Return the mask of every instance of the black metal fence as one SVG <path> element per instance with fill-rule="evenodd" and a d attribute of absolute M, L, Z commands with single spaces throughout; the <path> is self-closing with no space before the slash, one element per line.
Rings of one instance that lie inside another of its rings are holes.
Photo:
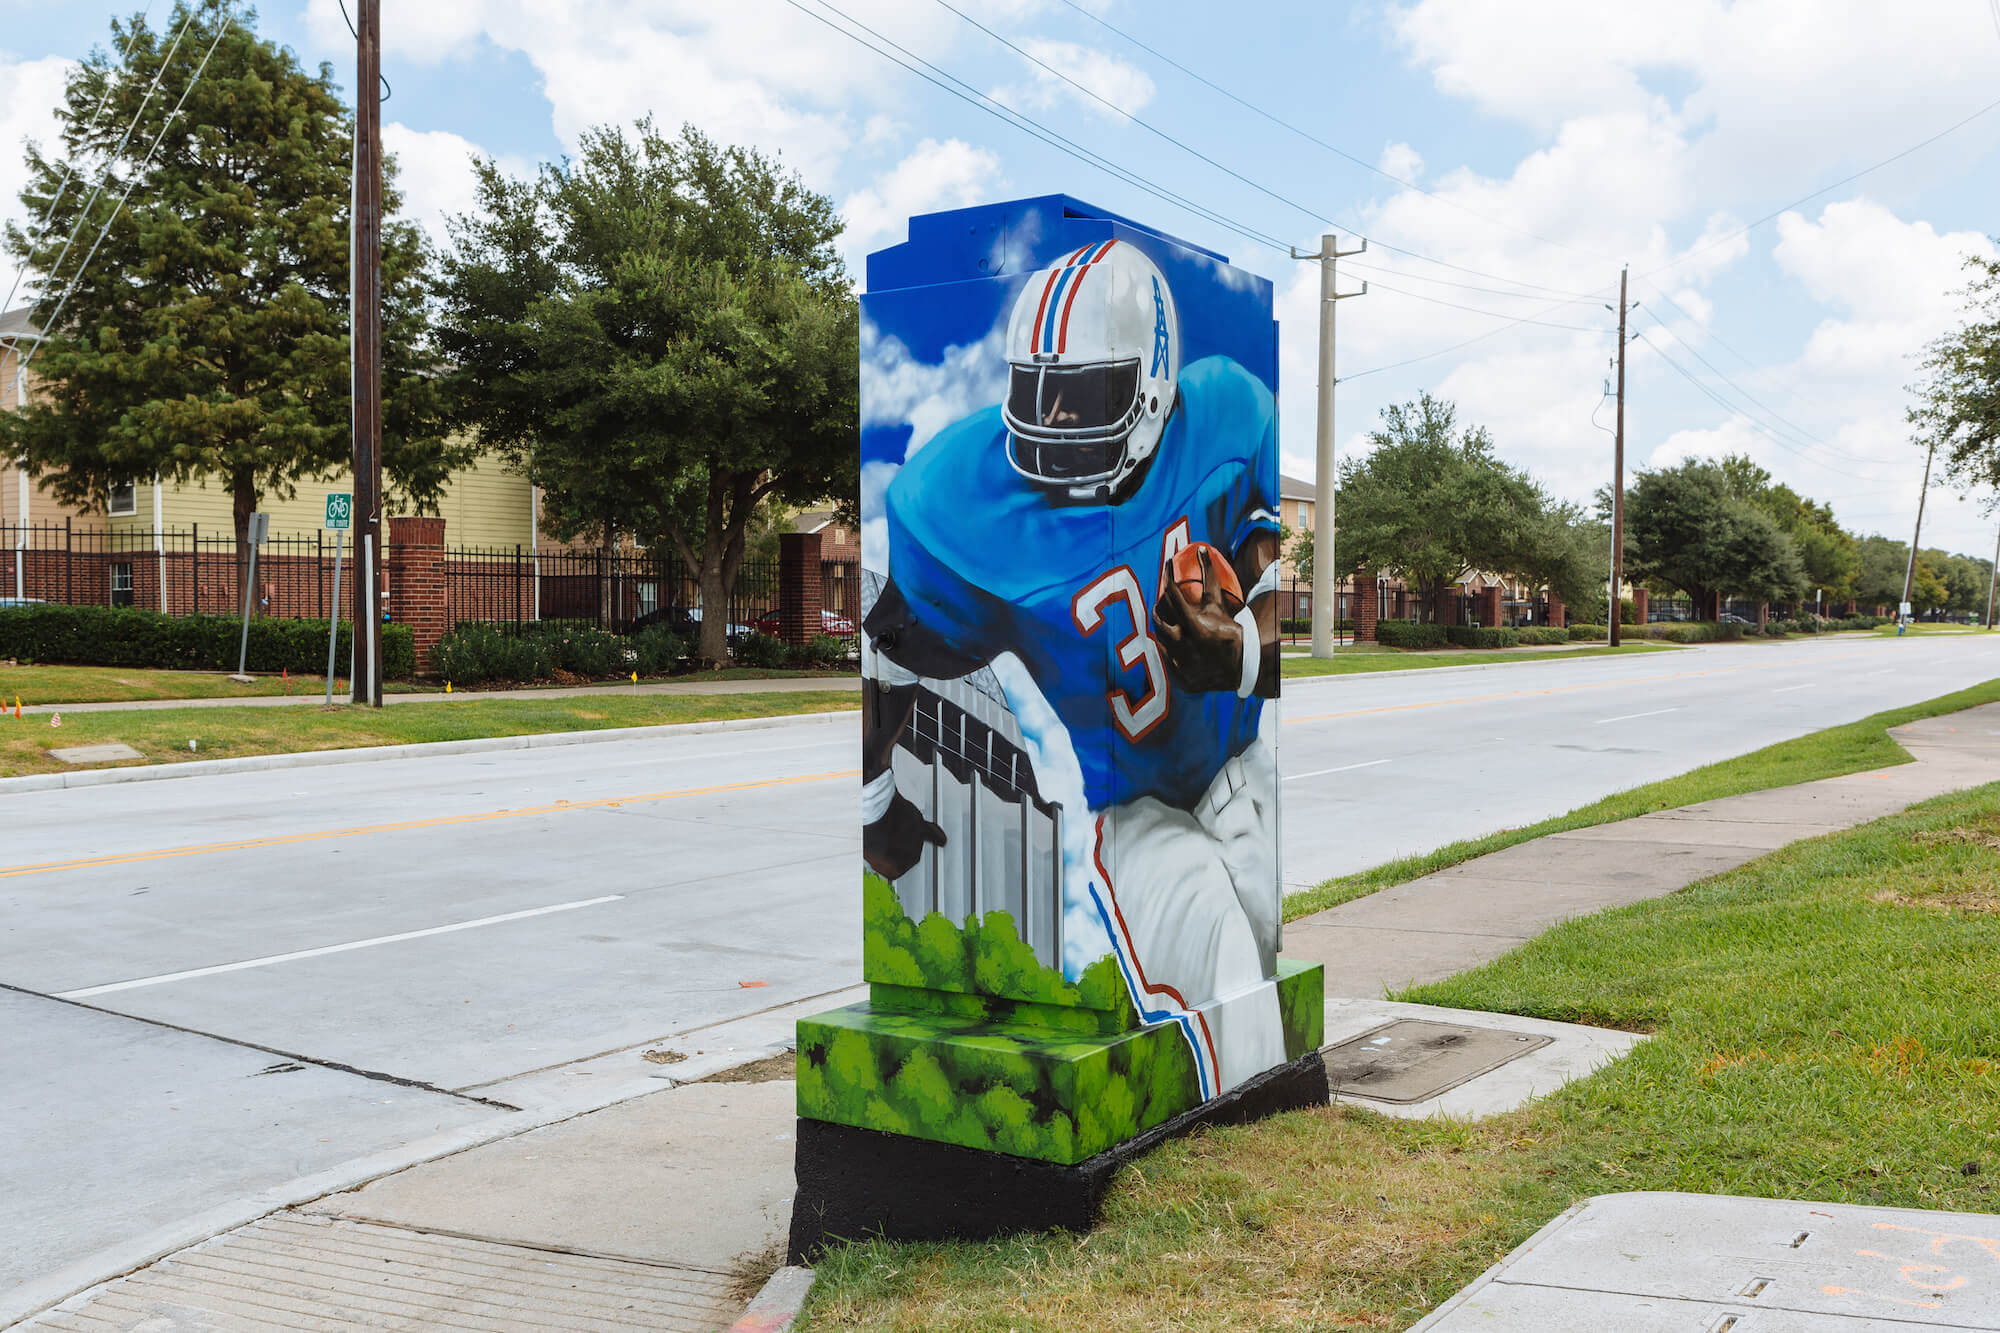
<path fill-rule="evenodd" d="M 558 620 L 585 622 L 620 631 L 638 624 L 664 623 L 691 631 L 704 617 L 698 577 L 675 554 L 650 551 L 538 551 L 527 547 L 446 547 L 444 565 L 447 623 Z M 746 561 L 739 566 L 727 611 L 728 633 L 732 636 L 753 632 L 779 633 L 780 590 L 778 561 Z M 853 636 L 860 604 L 857 561 L 823 562 L 821 632 Z"/>
<path fill-rule="evenodd" d="M 24 601 L 148 609 L 172 615 L 239 613 L 247 562 L 230 528 L 190 525 L 186 528 L 109 530 L 80 528 L 71 520 L 60 523 L 0 526 L 0 597 Z M 317 532 L 312 536 L 269 538 L 257 554 L 255 598 L 259 614 L 283 618 L 324 618 L 332 607 L 333 535 Z M 352 546 L 344 582 L 352 580 Z"/>

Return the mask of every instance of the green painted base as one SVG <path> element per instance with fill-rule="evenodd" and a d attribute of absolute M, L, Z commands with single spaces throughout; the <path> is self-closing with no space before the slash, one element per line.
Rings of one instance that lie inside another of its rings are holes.
<path fill-rule="evenodd" d="M 1196 1107 L 1201 1102 L 1192 1055 L 1177 1026 L 1163 1024 L 1120 1031 L 1091 1031 L 1074 1011 L 1058 1026 L 1039 1007 L 997 1000 L 982 1008 L 977 997 L 878 984 L 869 1002 L 813 1016 L 798 1023 L 798 1112 L 800 1117 L 1068 1165 L 1090 1158 Z M 1288 1060 L 1317 1049 L 1323 1033 L 1323 973 L 1320 965 L 1280 960 L 1277 981 Z"/>

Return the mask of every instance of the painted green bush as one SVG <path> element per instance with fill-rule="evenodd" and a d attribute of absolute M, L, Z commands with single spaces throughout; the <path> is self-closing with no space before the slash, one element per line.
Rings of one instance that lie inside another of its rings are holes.
<path fill-rule="evenodd" d="M 936 911 L 914 923 L 904 911 L 890 882 L 871 872 L 864 872 L 864 972 L 868 981 L 896 986 L 1006 997 L 1038 1004 L 1084 1007 L 1122 1015 L 1121 1028 L 1134 1025 L 1137 1019 L 1114 959 L 1108 954 L 1089 966 L 1073 985 L 1057 969 L 1044 966 L 1020 937 L 1010 913 L 998 910 L 958 926 Z"/>
<path fill-rule="evenodd" d="M 961 1022 L 924 1015 L 884 1012 L 860 1005 L 804 1019 L 799 1026 L 798 1107 L 800 1116 L 1066 1164 L 1081 1161 L 1197 1105 L 1200 1097 L 1191 1052 L 1177 1029 L 1165 1025 L 1102 1037 Z"/>

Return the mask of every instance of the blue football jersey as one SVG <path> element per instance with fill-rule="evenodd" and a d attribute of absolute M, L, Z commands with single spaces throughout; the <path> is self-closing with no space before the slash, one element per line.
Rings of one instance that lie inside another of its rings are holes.
<path fill-rule="evenodd" d="M 1007 433 L 997 405 L 968 416 L 938 434 L 902 467 L 886 494 L 890 580 L 909 610 L 889 657 L 985 663 L 1008 651 L 1018 655 L 1070 735 L 1092 811 L 1148 795 L 1191 809 L 1224 763 L 1255 739 L 1263 701 L 1226 691 L 1190 693 L 1173 681 L 1150 627 L 1165 558 L 1193 541 L 1210 543 L 1232 557 L 1257 529 L 1275 530 L 1275 404 L 1269 389 L 1231 358 L 1212 355 L 1182 369 L 1177 404 L 1148 470 L 1134 491 L 1116 504 L 1082 503 L 1018 476 L 1007 458 Z"/>

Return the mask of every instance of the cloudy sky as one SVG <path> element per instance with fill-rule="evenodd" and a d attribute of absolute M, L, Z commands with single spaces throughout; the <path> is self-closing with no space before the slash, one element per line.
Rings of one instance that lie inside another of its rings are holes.
<path fill-rule="evenodd" d="M 648 115 L 776 152 L 846 211 L 850 262 L 899 237 L 910 212 L 1060 190 L 1218 249 L 1279 285 L 1285 470 L 1312 475 L 1317 272 L 1282 253 L 1331 231 L 1372 243 L 1347 269 L 1370 295 L 1340 305 L 1340 448 L 1359 450 L 1380 407 L 1427 389 L 1449 398 L 1556 492 L 1581 499 L 1609 478 L 1611 408 L 1604 400 L 1619 266 L 1633 272 L 1628 459 L 1639 465 L 1743 451 L 1859 529 L 1908 537 L 1922 464 L 1902 421 L 1916 351 L 1955 320 L 1965 254 L 1993 255 L 2000 222 L 2000 108 L 1977 115 L 2000 95 L 2000 0 L 1673 0 L 1638 6 L 1567 0 L 1422 0 L 1330 6 L 1290 0 L 1220 6 L 1153 0 L 384 0 L 387 144 L 401 157 L 411 207 L 427 224 L 470 203 L 469 155 L 483 152 L 519 169 L 566 151 L 586 126 Z M 66 64 L 104 40 L 112 12 L 137 12 L 145 0 L 0 0 L 0 212 L 18 211 L 19 140 L 44 136 Z M 335 0 L 264 0 L 260 29 L 352 82 L 353 46 Z M 1981 498 L 1934 492 L 1925 542 L 1984 554 L 1993 544 Z M 1124 174 L 1067 154 L 968 103 L 993 97 Z M 858 40 L 900 46 L 963 100 L 899 67 Z"/>

